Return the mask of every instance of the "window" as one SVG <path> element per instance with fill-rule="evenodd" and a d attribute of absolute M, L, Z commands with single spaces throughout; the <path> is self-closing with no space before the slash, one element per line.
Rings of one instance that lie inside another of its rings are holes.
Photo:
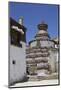
<path fill-rule="evenodd" d="M 14 64 L 15 66 L 16 63 L 14 59 L 12 62 L 12 64 Z"/>
<path fill-rule="evenodd" d="M 10 32 L 11 40 L 11 44 L 22 48 L 22 44 L 20 42 L 21 38 L 21 34 L 17 31 L 12 29 Z"/>

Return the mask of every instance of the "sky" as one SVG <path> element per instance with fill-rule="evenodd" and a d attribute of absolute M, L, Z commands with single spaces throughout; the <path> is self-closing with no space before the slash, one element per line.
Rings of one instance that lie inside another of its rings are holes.
<path fill-rule="evenodd" d="M 24 21 L 24 25 L 27 29 L 26 34 L 26 39 L 27 43 L 32 40 L 33 40 L 35 36 L 38 31 L 37 25 L 41 23 L 43 20 L 47 25 L 48 23 L 48 32 L 51 38 L 59 37 L 58 36 L 58 5 L 54 5 L 42 4 L 38 4 L 26 3 L 22 3 L 18 2 L 20 3 L 14 2 L 9 2 L 9 17 L 11 17 L 18 22 L 20 17 L 22 17 L 23 15 Z"/>

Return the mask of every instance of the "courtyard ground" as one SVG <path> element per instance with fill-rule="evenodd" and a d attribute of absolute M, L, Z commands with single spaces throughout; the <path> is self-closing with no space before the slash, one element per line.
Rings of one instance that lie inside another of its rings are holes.
<path fill-rule="evenodd" d="M 47 85 L 58 85 L 58 79 L 53 79 L 55 80 L 48 80 L 36 81 L 29 81 L 21 83 L 17 83 L 10 87 L 17 87 L 30 86 L 34 86 Z"/>

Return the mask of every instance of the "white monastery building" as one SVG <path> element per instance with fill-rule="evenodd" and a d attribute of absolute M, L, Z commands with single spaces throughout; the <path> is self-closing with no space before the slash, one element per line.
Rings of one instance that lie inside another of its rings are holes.
<path fill-rule="evenodd" d="M 9 37 L 10 35 L 9 40 L 10 40 L 9 43 L 10 48 L 9 53 L 10 56 L 8 57 L 10 57 L 9 62 L 9 85 L 11 85 L 17 82 L 21 82 L 26 80 L 26 55 L 25 51 L 26 47 L 26 29 L 23 25 L 23 20 L 24 19 L 20 18 L 19 23 L 14 20 L 15 19 L 10 18 L 10 33 Z"/>

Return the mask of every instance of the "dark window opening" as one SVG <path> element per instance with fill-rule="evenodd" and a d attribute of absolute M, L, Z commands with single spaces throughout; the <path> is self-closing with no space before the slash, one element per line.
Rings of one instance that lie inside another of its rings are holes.
<path fill-rule="evenodd" d="M 16 64 L 15 59 L 14 61 L 13 59 L 12 64 Z"/>
<path fill-rule="evenodd" d="M 21 34 L 17 31 L 13 30 L 12 29 L 10 33 L 11 37 L 11 44 L 22 48 L 22 44 L 20 43 L 21 39 Z"/>

